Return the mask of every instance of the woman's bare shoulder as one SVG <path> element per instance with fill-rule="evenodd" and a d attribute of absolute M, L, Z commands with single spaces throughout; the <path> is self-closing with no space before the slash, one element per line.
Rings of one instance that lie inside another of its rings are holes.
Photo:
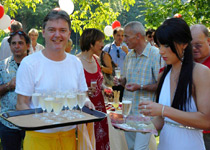
<path fill-rule="evenodd" d="M 193 71 L 193 78 L 194 82 L 196 79 L 197 81 L 202 80 L 210 80 L 210 69 L 206 66 L 199 63 L 195 63 L 195 65 Z"/>

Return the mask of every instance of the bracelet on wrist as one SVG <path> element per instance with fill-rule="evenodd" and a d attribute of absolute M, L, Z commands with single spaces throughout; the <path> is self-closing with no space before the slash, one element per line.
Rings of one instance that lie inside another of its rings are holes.
<path fill-rule="evenodd" d="M 162 112 L 161 115 L 163 119 L 164 117 L 164 113 L 165 105 L 163 105 L 162 108 Z"/>

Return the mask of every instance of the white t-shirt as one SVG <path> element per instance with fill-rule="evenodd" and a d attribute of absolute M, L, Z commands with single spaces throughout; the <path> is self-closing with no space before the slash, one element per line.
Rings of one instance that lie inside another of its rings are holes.
<path fill-rule="evenodd" d="M 82 91 L 87 91 L 87 86 L 85 78 L 84 73 L 83 67 L 81 62 L 76 56 L 69 54 L 66 53 L 66 57 L 64 60 L 60 61 L 53 61 L 49 59 L 43 55 L 42 51 L 33 54 L 26 57 L 22 60 L 17 72 L 16 79 L 16 88 L 15 92 L 22 95 L 27 96 L 31 96 L 34 92 L 35 90 L 44 91 L 64 91 L 72 89 L 76 89 Z M 68 126 L 68 127 L 48 129 L 49 130 L 40 130 L 40 132 L 48 132 L 48 133 L 60 131 L 66 131 L 76 127 L 74 126 Z"/>

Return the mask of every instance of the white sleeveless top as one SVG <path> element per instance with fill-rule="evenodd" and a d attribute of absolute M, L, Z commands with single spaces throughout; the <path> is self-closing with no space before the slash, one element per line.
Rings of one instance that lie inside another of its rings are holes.
<path fill-rule="evenodd" d="M 164 119 L 165 122 L 160 134 L 158 149 L 159 150 L 205 150 L 205 148 L 203 138 L 202 130 L 192 129 L 186 128 L 177 122 L 174 121 L 166 117 Z M 171 106 L 170 97 L 170 79 L 171 69 L 168 74 L 166 76 L 161 90 L 159 99 L 159 103 L 170 107 Z M 186 105 L 187 112 L 197 112 L 197 108 L 194 100 L 192 96 L 191 99 L 190 106 Z M 176 125 L 173 124 L 178 124 Z"/>

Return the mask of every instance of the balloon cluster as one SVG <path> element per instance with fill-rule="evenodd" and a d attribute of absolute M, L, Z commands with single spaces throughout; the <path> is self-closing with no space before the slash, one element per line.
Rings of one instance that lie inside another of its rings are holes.
<path fill-rule="evenodd" d="M 0 29 L 4 30 L 8 28 L 10 25 L 11 19 L 8 15 L 4 14 L 4 8 L 0 3 Z"/>
<path fill-rule="evenodd" d="M 112 26 L 108 25 L 104 28 L 104 32 L 106 36 L 111 36 L 113 34 L 113 30 L 118 27 L 121 27 L 121 25 L 119 21 L 114 21 L 112 24 Z"/>
<path fill-rule="evenodd" d="M 69 15 L 73 13 L 74 9 L 74 2 L 73 4 L 72 0 L 59 0 L 59 5 L 62 10 L 66 11 Z"/>

